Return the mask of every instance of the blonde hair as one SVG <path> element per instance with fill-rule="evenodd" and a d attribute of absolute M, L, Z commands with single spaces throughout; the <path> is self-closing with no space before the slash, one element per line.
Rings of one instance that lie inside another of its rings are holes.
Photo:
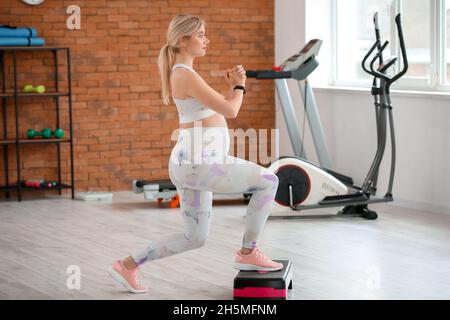
<path fill-rule="evenodd" d="M 175 54 L 180 52 L 179 45 L 181 39 L 185 37 L 189 38 L 193 34 L 205 24 L 203 20 L 197 16 L 184 14 L 181 14 L 172 19 L 169 25 L 167 33 L 167 43 L 161 48 L 158 60 L 158 67 L 162 84 L 162 98 L 165 105 L 170 104 L 170 92 L 171 94 L 170 80 L 172 69 L 175 59 Z"/>

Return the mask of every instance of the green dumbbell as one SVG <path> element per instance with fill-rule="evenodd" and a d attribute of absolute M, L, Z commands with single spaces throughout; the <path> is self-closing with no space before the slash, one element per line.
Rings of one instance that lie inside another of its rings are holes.
<path fill-rule="evenodd" d="M 24 92 L 28 93 L 32 93 L 34 90 L 34 86 L 32 85 L 26 85 L 24 88 Z"/>
<path fill-rule="evenodd" d="M 37 93 L 41 94 L 45 93 L 46 89 L 44 85 L 39 85 L 35 87 L 32 85 L 26 85 L 24 88 L 24 92 L 29 93 Z"/>
<path fill-rule="evenodd" d="M 41 137 L 45 139 L 49 139 L 53 137 L 57 138 L 58 139 L 62 139 L 64 136 L 64 132 L 63 130 L 59 128 L 52 132 L 50 128 L 45 128 L 40 132 L 33 129 L 29 129 L 27 132 L 27 137 L 28 139 L 32 139 L 37 137 Z"/>
<path fill-rule="evenodd" d="M 36 137 L 40 137 L 40 136 L 46 139 L 49 139 L 53 137 L 60 139 L 62 139 L 64 136 L 64 132 L 63 130 L 59 128 L 52 132 L 51 129 L 47 128 L 45 128 L 40 132 L 33 129 L 29 129 L 27 132 L 27 137 L 30 139 L 32 139 Z"/>
<path fill-rule="evenodd" d="M 33 129 L 29 129 L 27 132 L 27 137 L 28 139 L 32 139 L 37 137 L 41 137 L 45 139 L 48 139 L 52 137 L 52 133 L 51 129 L 47 128 L 45 128 L 41 131 L 37 131 Z"/>
<path fill-rule="evenodd" d="M 45 93 L 46 89 L 44 85 L 37 85 L 39 86 L 35 87 L 35 92 L 41 94 Z"/>
<path fill-rule="evenodd" d="M 52 134 L 55 138 L 60 139 L 62 139 L 64 136 L 64 131 L 61 129 L 59 128 L 55 130 Z"/>

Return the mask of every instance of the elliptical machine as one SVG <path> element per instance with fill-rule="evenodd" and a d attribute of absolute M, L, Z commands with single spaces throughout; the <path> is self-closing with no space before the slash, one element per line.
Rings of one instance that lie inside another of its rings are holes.
<path fill-rule="evenodd" d="M 332 162 L 321 159 L 327 154 L 322 130 L 320 120 L 310 116 L 306 99 L 313 102 L 313 116 L 318 116 L 314 101 L 312 90 L 306 86 L 304 94 L 299 81 L 302 96 L 309 119 L 313 137 L 321 166 L 318 166 L 307 161 L 300 138 L 295 136 L 295 132 L 299 135 L 295 118 L 292 105 L 286 84 L 281 85 L 280 78 L 286 83 L 286 79 L 293 78 L 300 81 L 305 80 L 308 74 L 300 72 L 312 66 L 318 66 L 315 54 L 307 55 L 311 42 L 299 54 L 288 59 L 282 66 L 281 70 L 274 70 L 248 71 L 246 77 L 260 79 L 275 79 L 281 104 L 296 156 L 292 157 L 282 157 L 269 167 L 279 178 L 279 185 L 270 219 L 279 218 L 301 218 L 303 215 L 285 215 L 286 209 L 297 211 L 330 207 L 344 207 L 336 215 L 341 216 L 357 216 L 372 220 L 377 219 L 377 213 L 368 208 L 368 204 L 393 202 L 392 190 L 395 173 L 396 154 L 394 125 L 390 93 L 390 86 L 403 76 L 408 71 L 408 61 L 401 23 L 401 14 L 397 15 L 395 19 L 403 62 L 403 69 L 394 76 L 387 75 L 387 71 L 398 61 L 395 56 L 384 62 L 383 52 L 390 42 L 381 43 L 377 13 L 374 18 L 376 41 L 364 58 L 362 64 L 363 70 L 374 77 L 372 89 L 374 100 L 377 128 L 377 136 L 378 142 L 376 154 L 365 180 L 362 186 L 355 186 L 351 178 L 345 176 L 329 170 Z M 388 121 L 391 139 L 391 165 L 388 189 L 384 197 L 376 197 L 378 174 L 385 150 L 387 138 Z M 301 142 L 295 145 L 294 140 Z M 374 66 L 378 60 L 378 67 Z M 371 59 L 368 67 L 369 57 Z"/>

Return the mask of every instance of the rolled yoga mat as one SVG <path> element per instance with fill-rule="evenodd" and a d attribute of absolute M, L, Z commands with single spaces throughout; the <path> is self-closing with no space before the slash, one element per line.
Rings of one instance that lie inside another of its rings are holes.
<path fill-rule="evenodd" d="M 8 37 L 17 38 L 23 37 L 24 38 L 33 37 L 37 37 L 37 32 L 35 28 L 15 27 L 0 25 L 0 38 Z"/>
<path fill-rule="evenodd" d="M 45 44 L 45 40 L 42 38 L 14 38 L 2 37 L 4 38 L 0 38 L 0 46 L 42 46 Z"/>

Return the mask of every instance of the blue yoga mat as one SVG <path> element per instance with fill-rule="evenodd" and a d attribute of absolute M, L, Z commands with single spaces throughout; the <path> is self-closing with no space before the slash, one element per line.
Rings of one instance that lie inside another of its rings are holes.
<path fill-rule="evenodd" d="M 35 28 L 27 28 L 23 27 L 19 28 L 19 27 L 15 28 L 15 27 L 4 26 L 0 26 L 0 38 L 7 37 L 11 37 L 15 38 L 22 37 L 37 37 L 37 32 Z"/>
<path fill-rule="evenodd" d="M 42 38 L 16 38 L 2 37 L 4 38 L 0 38 L 0 46 L 42 46 L 45 44 L 45 40 Z"/>

